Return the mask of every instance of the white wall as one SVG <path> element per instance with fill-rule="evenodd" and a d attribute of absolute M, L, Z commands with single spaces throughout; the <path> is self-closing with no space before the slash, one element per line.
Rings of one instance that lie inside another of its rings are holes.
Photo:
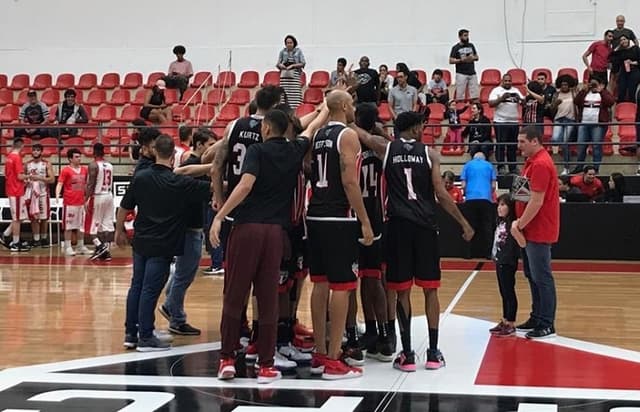
<path fill-rule="evenodd" d="M 176 44 L 184 44 L 195 70 L 225 70 L 229 65 L 230 52 L 232 70 L 256 69 L 261 72 L 272 70 L 285 33 L 295 34 L 307 58 L 307 71 L 333 68 L 337 57 L 344 56 L 352 62 L 364 54 L 369 55 L 373 65 L 405 61 L 413 68 L 448 68 L 449 49 L 457 40 L 457 29 L 467 27 L 480 55 L 479 68 L 496 67 L 502 69 L 522 65 L 527 71 L 538 66 L 556 68 L 565 66 L 582 67 L 580 56 L 590 42 L 601 38 L 604 30 L 614 26 L 615 15 L 627 14 L 628 27 L 640 29 L 640 2 L 636 0 L 488 0 L 481 1 L 457 0 L 440 1 L 412 0 L 346 2 L 342 0 L 301 0 L 296 2 L 211 0 L 121 0 L 99 1 L 75 0 L 0 0 L 0 74 L 31 73 L 92 72 L 165 71 L 172 58 L 171 49 Z"/>

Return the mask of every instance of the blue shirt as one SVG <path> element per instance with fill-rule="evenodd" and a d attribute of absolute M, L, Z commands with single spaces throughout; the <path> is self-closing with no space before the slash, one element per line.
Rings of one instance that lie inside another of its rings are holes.
<path fill-rule="evenodd" d="M 491 202 L 493 201 L 492 181 L 496 181 L 496 173 L 491 163 L 483 159 L 473 159 L 464 164 L 461 174 L 461 180 L 466 182 L 465 193 L 465 201 L 472 200 L 487 200 Z"/>

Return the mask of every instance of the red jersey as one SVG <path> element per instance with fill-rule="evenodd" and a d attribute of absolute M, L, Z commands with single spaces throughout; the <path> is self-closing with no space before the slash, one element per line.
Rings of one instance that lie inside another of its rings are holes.
<path fill-rule="evenodd" d="M 585 195 L 591 200 L 593 200 L 604 193 L 604 187 L 602 182 L 599 178 L 595 177 L 592 183 L 588 184 L 584 181 L 584 177 L 581 175 L 577 175 L 572 177 L 571 178 L 570 184 L 576 187 Z"/>
<path fill-rule="evenodd" d="M 524 227 L 524 234 L 527 241 L 542 243 L 556 243 L 559 237 L 560 219 L 560 210 L 558 178 L 556 169 L 552 159 L 546 150 L 540 150 L 535 154 L 529 157 L 526 161 L 520 179 L 522 180 L 516 203 L 516 214 L 518 218 L 522 216 L 531 192 L 544 192 L 544 201 L 536 216 Z"/>
<path fill-rule="evenodd" d="M 457 203 L 463 203 L 464 201 L 464 197 L 462 191 L 459 187 L 453 186 L 451 188 L 447 190 L 449 194 L 456 204 Z"/>
<path fill-rule="evenodd" d="M 88 173 L 86 166 L 82 166 L 77 170 L 76 170 L 70 166 L 66 166 L 61 171 L 58 182 L 63 184 L 63 204 L 69 206 L 74 206 L 83 205 Z"/>
<path fill-rule="evenodd" d="M 25 182 L 18 179 L 18 175 L 24 173 L 24 167 L 20 153 L 11 152 L 6 156 L 5 167 L 5 188 L 6 196 L 11 197 L 19 197 L 24 195 L 25 191 Z"/>
<path fill-rule="evenodd" d="M 591 61 L 590 66 L 594 71 L 601 72 L 606 72 L 608 67 L 610 56 L 613 50 L 612 46 L 608 44 L 602 40 L 594 42 L 589 46 L 588 50 L 591 54 Z"/>

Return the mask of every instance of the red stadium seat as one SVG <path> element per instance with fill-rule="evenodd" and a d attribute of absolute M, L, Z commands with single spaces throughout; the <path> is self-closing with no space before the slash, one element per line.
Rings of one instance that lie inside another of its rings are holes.
<path fill-rule="evenodd" d="M 87 144 L 85 141 L 85 145 L 83 151 L 84 155 L 88 157 L 92 157 L 94 156 L 93 149 L 93 145 L 96 143 L 102 143 L 104 146 L 104 154 L 106 155 L 110 155 L 111 153 L 111 142 L 107 139 L 98 137 L 89 143 Z"/>
<path fill-rule="evenodd" d="M 133 101 L 130 103 L 138 105 L 143 105 L 146 96 L 147 90 L 143 89 L 136 91 Z"/>
<path fill-rule="evenodd" d="M 546 68 L 537 68 L 532 71 L 531 79 L 534 80 L 536 79 L 538 74 L 541 73 L 545 73 L 547 78 L 546 83 L 550 85 L 553 81 L 552 73 L 551 73 L 550 69 Z M 576 77 L 577 79 L 577 74 Z"/>
<path fill-rule="evenodd" d="M 314 88 L 324 88 L 328 87 L 330 80 L 330 76 L 329 72 L 325 71 L 316 71 L 312 73 L 309 85 L 309 87 Z"/>
<path fill-rule="evenodd" d="M 19 113 L 20 108 L 15 105 L 5 105 L 0 111 L 0 123 L 9 123 L 18 121 Z"/>
<path fill-rule="evenodd" d="M 246 71 L 241 74 L 240 81 L 237 87 L 250 89 L 255 87 L 259 85 L 259 75 L 257 71 Z"/>
<path fill-rule="evenodd" d="M 60 91 L 56 90 L 49 89 L 44 91 L 40 99 L 44 104 L 48 106 L 52 106 L 57 105 L 60 101 Z M 55 110 L 51 110 L 52 113 Z"/>
<path fill-rule="evenodd" d="M 591 75 L 589 72 L 588 68 L 585 68 L 583 72 L 582 81 L 585 84 L 589 83 L 589 79 Z"/>
<path fill-rule="evenodd" d="M 119 139 L 124 135 L 128 134 L 127 124 L 122 122 L 114 122 L 109 124 L 107 129 L 103 129 L 103 137 L 110 140 L 113 139 Z"/>
<path fill-rule="evenodd" d="M 494 109 L 486 103 L 483 103 L 482 105 L 483 109 L 483 113 L 489 120 L 493 119 L 494 115 Z"/>
<path fill-rule="evenodd" d="M 74 74 L 68 73 L 59 74 L 54 85 L 53 86 L 54 89 L 61 90 L 73 88 L 75 83 L 75 78 Z"/>
<path fill-rule="evenodd" d="M 123 122 L 131 122 L 136 119 L 140 117 L 141 106 L 131 105 L 124 106 L 120 115 L 116 120 Z"/>
<path fill-rule="evenodd" d="M 217 88 L 227 88 L 235 86 L 236 82 L 236 77 L 235 72 L 231 71 L 222 71 L 219 75 L 214 85 Z"/>
<path fill-rule="evenodd" d="M 37 90 L 42 90 L 53 87 L 52 86 L 52 78 L 51 74 L 45 73 L 41 73 L 36 75 L 34 79 L 33 84 L 30 88 Z"/>
<path fill-rule="evenodd" d="M 108 123 L 116 118 L 116 110 L 114 106 L 104 105 L 99 107 L 95 115 L 92 119 L 93 121 L 101 123 Z"/>
<path fill-rule="evenodd" d="M 195 107 L 193 111 L 192 119 L 198 123 L 205 123 L 211 121 L 215 116 L 215 107 L 213 106 L 202 104 L 202 105 Z M 236 108 L 239 106 L 231 106 Z"/>
<path fill-rule="evenodd" d="M 42 153 L 42 157 L 49 157 L 58 153 L 59 149 L 58 138 L 46 137 L 39 140 L 38 143 L 43 146 Z"/>
<path fill-rule="evenodd" d="M 481 88 L 479 98 L 481 103 L 488 103 L 489 96 L 491 92 L 494 88 L 494 86 L 487 86 Z"/>
<path fill-rule="evenodd" d="M 86 90 L 91 89 L 97 86 L 97 75 L 94 73 L 85 73 L 80 76 L 77 86 L 76 84 L 76 89 L 81 89 Z"/>
<path fill-rule="evenodd" d="M 165 104 L 167 105 L 171 105 L 177 103 L 178 101 L 177 89 L 165 89 L 164 92 L 165 100 Z"/>
<path fill-rule="evenodd" d="M 310 104 L 315 105 L 322 103 L 324 100 L 324 94 L 322 90 L 323 89 L 315 88 L 308 88 L 304 93 L 304 95 L 303 102 L 306 103 Z"/>
<path fill-rule="evenodd" d="M 238 105 L 228 104 L 223 106 L 216 120 L 223 122 L 229 122 L 234 120 L 240 117 L 240 111 Z"/>
<path fill-rule="evenodd" d="M 427 72 L 421 69 L 416 69 L 415 72 L 417 73 L 418 77 L 418 79 L 422 85 L 425 85 L 427 82 Z"/>
<path fill-rule="evenodd" d="M 8 85 L 8 76 L 5 74 L 0 74 L 0 89 L 6 88 Z"/>
<path fill-rule="evenodd" d="M 28 74 L 17 74 L 13 76 L 13 77 L 10 84 L 9 84 L 8 88 L 12 90 L 24 90 L 29 88 L 30 86 L 30 78 Z"/>
<path fill-rule="evenodd" d="M 244 105 L 250 102 L 250 95 L 249 90 L 245 89 L 237 89 L 232 92 L 232 93 L 229 100 L 229 103 L 239 105 Z"/>
<path fill-rule="evenodd" d="M 633 125 L 622 125 L 618 127 L 619 145 L 619 153 L 624 156 L 635 156 L 635 151 L 637 150 L 637 146 L 636 127 Z"/>
<path fill-rule="evenodd" d="M 443 104 L 439 103 L 430 103 L 426 106 L 429 108 L 430 112 L 429 118 L 431 119 L 435 119 L 441 121 L 444 119 L 444 114 L 446 110 L 446 108 Z"/>
<path fill-rule="evenodd" d="M 303 103 L 296 108 L 296 116 L 300 118 L 306 115 L 315 111 L 316 109 L 314 105 L 313 104 Z"/>
<path fill-rule="evenodd" d="M 91 90 L 85 100 L 85 104 L 94 106 L 98 106 L 103 104 L 106 103 L 106 94 L 105 90 L 99 89 L 95 89 L 97 90 Z"/>
<path fill-rule="evenodd" d="M 130 91 L 125 89 L 118 89 L 113 92 L 113 93 L 109 102 L 109 104 L 117 106 L 122 106 L 126 104 L 130 103 L 131 100 Z"/>
<path fill-rule="evenodd" d="M 224 89 L 214 89 L 210 91 L 209 91 L 207 95 L 206 102 L 207 104 L 212 105 L 219 105 L 225 102 L 226 100 L 226 93 Z"/>
<path fill-rule="evenodd" d="M 269 71 L 265 73 L 265 74 L 262 86 L 272 85 L 279 86 L 280 84 L 280 72 L 276 71 Z"/>
<path fill-rule="evenodd" d="M 391 121 L 392 118 L 388 103 L 386 102 L 382 102 L 378 108 L 379 114 L 379 119 L 384 123 Z"/>
<path fill-rule="evenodd" d="M 98 86 L 98 88 L 103 89 L 114 89 L 120 85 L 120 77 L 118 73 L 107 73 L 103 75 L 101 83 Z"/>
<path fill-rule="evenodd" d="M 577 80 L 579 79 L 578 73 L 576 69 L 574 68 L 562 68 L 558 70 L 557 78 L 558 77 L 562 75 L 568 75 L 572 77 Z"/>
<path fill-rule="evenodd" d="M 14 103 L 13 96 L 13 91 L 5 89 L 0 89 L 0 106 L 10 105 Z"/>
<path fill-rule="evenodd" d="M 306 74 L 304 71 L 301 73 L 300 80 L 301 85 L 303 88 L 306 84 Z"/>
<path fill-rule="evenodd" d="M 96 138 L 99 134 L 100 130 L 98 127 L 100 125 L 93 123 L 90 123 L 83 125 L 82 132 L 82 138 L 86 141 L 90 141 Z"/>
<path fill-rule="evenodd" d="M 193 89 L 187 89 L 183 95 L 182 98 L 179 103 L 182 105 L 188 104 L 192 105 L 196 105 L 202 103 L 202 94 L 199 90 Z"/>
<path fill-rule="evenodd" d="M 26 90 L 23 90 L 18 93 L 18 97 L 15 99 L 15 103 L 20 106 L 24 105 L 27 101 L 28 99 L 27 95 L 28 91 L 28 89 L 24 89 Z"/>
<path fill-rule="evenodd" d="M 500 84 L 501 80 L 501 72 L 497 69 L 486 69 L 482 71 L 480 82 L 480 86 L 496 86 Z"/>
<path fill-rule="evenodd" d="M 153 72 L 148 75 L 148 77 L 147 81 L 144 86 L 145 88 L 149 89 L 153 88 L 153 87 L 157 81 L 157 80 L 162 79 L 165 75 L 165 73 L 161 72 Z"/>
<path fill-rule="evenodd" d="M 131 140 L 130 136 L 122 136 L 117 143 L 117 147 L 112 148 L 111 156 L 118 157 L 128 157 L 129 153 Z"/>
<path fill-rule="evenodd" d="M 452 79 L 451 72 L 447 69 L 441 69 L 443 73 L 442 79 L 443 79 L 448 86 L 450 86 L 452 83 Z M 395 75 L 394 76 L 395 78 Z"/>
<path fill-rule="evenodd" d="M 126 73 L 123 82 L 120 87 L 124 89 L 136 89 L 142 86 L 143 82 L 143 77 L 141 73 L 137 72 Z"/>
<path fill-rule="evenodd" d="M 527 77 L 526 73 L 523 69 L 519 68 L 512 68 L 507 71 L 507 74 L 510 74 L 512 78 L 512 84 L 515 85 L 523 85 L 527 83 Z"/>
<path fill-rule="evenodd" d="M 624 122 L 634 122 L 636 117 L 636 112 L 637 108 L 635 103 L 627 102 L 620 102 L 615 107 L 615 117 L 617 121 Z"/>
<path fill-rule="evenodd" d="M 176 105 L 172 107 L 172 120 L 178 122 L 183 122 L 187 119 L 191 119 L 191 110 L 190 106 Z"/>
<path fill-rule="evenodd" d="M 72 148 L 75 148 L 80 150 L 82 152 L 85 146 L 85 142 L 83 138 L 81 137 L 71 137 L 65 140 L 60 153 L 61 157 L 66 158 L 67 154 L 67 151 Z"/>
<path fill-rule="evenodd" d="M 198 88 L 202 85 L 204 84 L 203 88 L 204 87 L 209 87 L 212 85 L 213 81 L 213 76 L 211 72 L 205 71 L 201 71 L 196 73 L 195 72 L 191 85 L 191 87 Z"/>

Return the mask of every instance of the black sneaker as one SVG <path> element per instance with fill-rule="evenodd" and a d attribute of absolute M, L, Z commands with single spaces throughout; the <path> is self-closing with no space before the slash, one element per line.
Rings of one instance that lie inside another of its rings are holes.
<path fill-rule="evenodd" d="M 128 349 L 135 349 L 138 343 L 138 337 L 135 335 L 125 334 L 125 338 L 123 344 L 124 347 Z"/>
<path fill-rule="evenodd" d="M 386 337 L 378 337 L 375 343 L 375 350 L 371 352 L 367 351 L 367 357 L 375 359 L 382 362 L 390 362 L 394 360 L 394 351 L 392 347 L 392 343 L 390 337 L 388 336 Z"/>
<path fill-rule="evenodd" d="M 98 258 L 102 261 L 110 261 L 112 260 L 112 256 L 110 252 L 110 251 L 106 250 L 108 251 Z"/>
<path fill-rule="evenodd" d="M 93 253 L 90 258 L 91 262 L 97 259 L 102 257 L 104 254 L 109 252 L 108 247 L 105 243 L 101 243 L 100 245 L 96 247 Z"/>
<path fill-rule="evenodd" d="M 11 239 L 12 238 L 8 236 L 4 236 L 0 235 L 0 244 L 4 246 L 5 248 L 10 249 Z"/>
<path fill-rule="evenodd" d="M 538 326 L 538 322 L 531 318 L 530 317 L 527 321 L 521 324 L 516 326 L 517 331 L 522 331 L 527 332 L 533 330 Z"/>
<path fill-rule="evenodd" d="M 178 326 L 169 326 L 168 330 L 172 333 L 177 335 L 192 336 L 197 336 L 201 334 L 201 330 L 196 328 L 192 326 L 187 323 L 184 323 Z"/>
<path fill-rule="evenodd" d="M 440 350 L 436 349 L 435 350 L 429 349 L 427 351 L 427 359 L 425 363 L 425 368 L 429 370 L 436 370 L 446 366 L 445 360 Z"/>
<path fill-rule="evenodd" d="M 23 243 L 16 242 L 14 243 L 10 243 L 9 246 L 9 250 L 12 252 L 26 252 L 30 250 L 30 247 L 29 247 Z"/>
<path fill-rule="evenodd" d="M 524 335 L 528 339 L 544 339 L 549 338 L 556 337 L 555 328 L 551 326 L 543 328 L 535 328 Z"/>
<path fill-rule="evenodd" d="M 363 352 L 357 343 L 355 344 L 348 344 L 343 348 L 342 359 L 346 364 L 353 367 L 362 366 L 365 364 L 365 358 Z"/>
<path fill-rule="evenodd" d="M 163 342 L 153 335 L 151 338 L 145 339 L 141 339 L 138 341 L 136 349 L 140 352 L 148 352 L 169 350 L 171 347 L 169 343 Z"/>
<path fill-rule="evenodd" d="M 376 346 L 376 342 L 378 338 L 377 334 L 370 334 L 364 333 L 359 339 L 359 341 L 362 346 L 367 353 L 367 354 L 371 353 L 375 353 L 377 349 Z"/>
<path fill-rule="evenodd" d="M 43 248 L 49 248 L 49 240 L 47 239 L 41 239 L 40 242 L 40 247 Z"/>
<path fill-rule="evenodd" d="M 160 313 L 166 320 L 171 321 L 171 315 L 170 313 L 164 304 L 158 308 L 158 310 Z"/>
<path fill-rule="evenodd" d="M 41 241 L 40 240 L 36 240 L 32 239 L 29 243 L 29 245 L 31 248 L 35 248 L 40 246 L 41 245 Z"/>

